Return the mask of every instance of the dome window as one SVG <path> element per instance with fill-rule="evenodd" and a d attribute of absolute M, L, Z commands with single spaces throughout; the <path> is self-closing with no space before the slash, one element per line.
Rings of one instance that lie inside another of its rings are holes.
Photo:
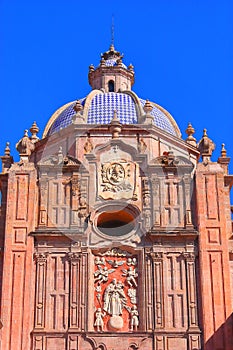
<path fill-rule="evenodd" d="M 114 92 L 115 90 L 115 85 L 113 80 L 110 80 L 108 83 L 108 88 L 109 92 Z"/>

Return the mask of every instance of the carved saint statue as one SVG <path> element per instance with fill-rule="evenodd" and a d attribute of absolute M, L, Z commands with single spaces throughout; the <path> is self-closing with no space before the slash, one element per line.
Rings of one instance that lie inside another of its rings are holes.
<path fill-rule="evenodd" d="M 139 323 L 139 317 L 138 319 L 139 314 L 137 308 L 137 306 L 135 305 L 133 305 L 130 311 L 131 316 L 130 323 L 130 330 L 133 331 L 133 330 L 137 330 Z"/>
<path fill-rule="evenodd" d="M 127 302 L 127 301 L 123 288 L 124 287 L 121 281 L 116 282 L 118 281 L 114 278 L 111 283 L 106 287 L 104 294 L 104 305 L 103 310 L 105 311 L 112 316 L 118 316 L 122 314 L 123 309 Z"/>
<path fill-rule="evenodd" d="M 106 314 L 106 313 L 101 311 L 101 308 L 98 308 L 95 315 L 96 317 L 94 325 L 94 326 L 98 327 L 97 328 L 98 333 L 99 331 L 103 331 L 104 321 L 103 323 L 103 318 Z"/>

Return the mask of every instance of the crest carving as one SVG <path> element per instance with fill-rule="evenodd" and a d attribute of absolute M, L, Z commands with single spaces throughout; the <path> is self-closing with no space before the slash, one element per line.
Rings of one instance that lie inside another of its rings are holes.
<path fill-rule="evenodd" d="M 101 164 L 101 172 L 99 181 L 100 185 L 99 194 L 103 199 L 126 199 L 135 198 L 136 195 L 135 190 L 136 168 L 136 165 L 131 162 L 128 162 L 124 160 L 119 160 L 121 161 L 116 161 L 108 162 Z"/>

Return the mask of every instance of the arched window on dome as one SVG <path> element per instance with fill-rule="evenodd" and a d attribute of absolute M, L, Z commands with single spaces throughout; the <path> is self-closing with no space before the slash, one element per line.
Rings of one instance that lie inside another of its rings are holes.
<path fill-rule="evenodd" d="M 108 83 L 108 91 L 110 92 L 114 92 L 115 90 L 115 85 L 113 80 L 110 80 Z"/>

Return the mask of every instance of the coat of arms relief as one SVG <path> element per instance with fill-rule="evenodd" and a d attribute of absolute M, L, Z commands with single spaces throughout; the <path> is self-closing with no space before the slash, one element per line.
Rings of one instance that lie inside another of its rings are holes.
<path fill-rule="evenodd" d="M 101 164 L 101 170 L 99 176 L 99 196 L 104 199 L 130 199 L 137 200 L 136 185 L 136 179 L 137 165 L 132 162 L 128 161 L 121 159 L 123 160 L 117 160 L 106 162 Z"/>

